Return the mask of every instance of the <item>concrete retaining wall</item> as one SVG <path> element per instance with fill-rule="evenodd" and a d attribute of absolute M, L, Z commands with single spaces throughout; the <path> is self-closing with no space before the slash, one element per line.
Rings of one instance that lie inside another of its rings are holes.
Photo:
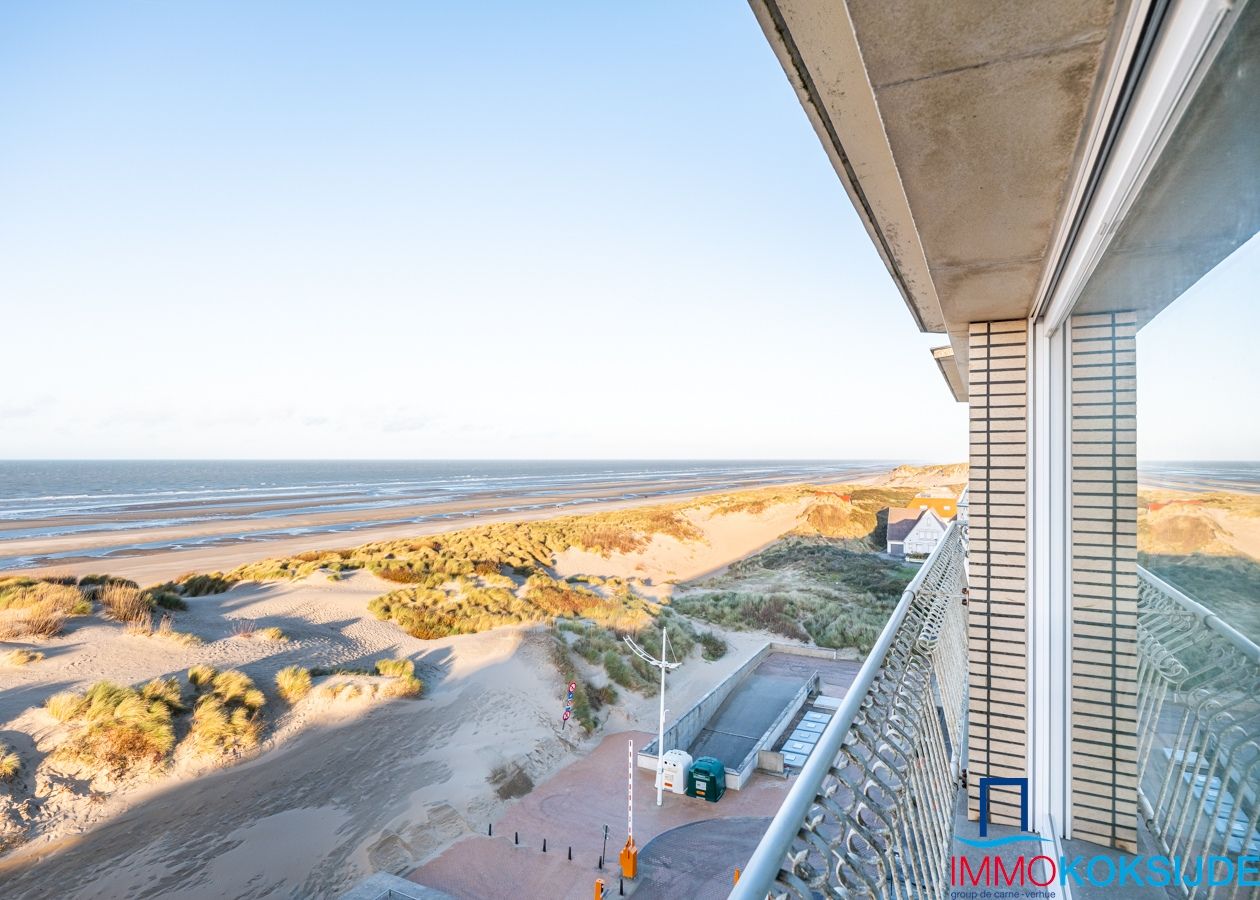
<path fill-rule="evenodd" d="M 775 642 L 768 644 L 770 652 L 780 652 L 805 657 L 837 661 L 842 660 L 857 660 L 862 658 L 853 648 L 834 649 Z"/>

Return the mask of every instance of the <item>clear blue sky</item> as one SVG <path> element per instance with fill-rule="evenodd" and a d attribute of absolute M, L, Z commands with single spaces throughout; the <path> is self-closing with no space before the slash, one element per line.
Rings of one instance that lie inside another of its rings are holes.
<path fill-rule="evenodd" d="M 944 337 L 918 335 L 748 7 L 716 0 L 696 3 L 557 4 L 283 3 L 9 3 L 0 8 L 0 299 L 8 327 L 0 411 L 0 457 L 886 457 L 956 460 L 965 456 L 965 408 L 952 402 L 926 350 Z M 1161 436 L 1145 456 L 1259 456 L 1256 424 L 1215 421 L 1189 439 L 1168 404 L 1142 405 L 1143 425 Z M 1186 370 L 1228 374 L 1221 352 L 1185 350 Z M 1154 357 L 1166 343 L 1143 337 L 1143 354 Z"/>

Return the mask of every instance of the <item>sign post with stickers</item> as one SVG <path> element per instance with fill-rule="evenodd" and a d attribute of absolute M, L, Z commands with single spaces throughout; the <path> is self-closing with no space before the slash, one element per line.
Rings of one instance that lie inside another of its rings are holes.
<path fill-rule="evenodd" d="M 567 685 L 567 693 L 562 716 L 562 728 L 566 727 L 569 720 L 572 716 L 573 703 L 577 685 L 577 681 L 570 681 Z"/>

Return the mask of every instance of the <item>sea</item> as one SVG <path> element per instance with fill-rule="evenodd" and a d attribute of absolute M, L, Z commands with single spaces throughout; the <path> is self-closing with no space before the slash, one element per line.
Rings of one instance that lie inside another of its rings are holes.
<path fill-rule="evenodd" d="M 1260 493 L 1260 461 L 1138 461 L 1139 482 L 1142 486 L 1201 492 L 1227 492 Z"/>
<path fill-rule="evenodd" d="M 624 500 L 647 499 L 702 490 L 725 490 L 800 481 L 845 479 L 885 471 L 898 463 L 884 460 L 778 460 L 374 461 L 113 460 L 107 461 L 0 461 L 0 570 L 97 556 L 102 557 L 245 542 L 260 542 L 299 535 L 336 532 L 544 509 L 560 512 L 604 499 Z M 278 520 L 323 513 L 337 514 L 338 522 L 280 524 Z M 210 522 L 231 524 L 197 535 L 197 526 Z M 24 540 L 24 553 L 5 553 L 6 544 Z M 178 537 L 155 537 L 151 529 L 172 529 Z M 30 550 L 30 544 L 47 539 L 49 547 Z M 83 545 L 70 546 L 78 536 Z"/>

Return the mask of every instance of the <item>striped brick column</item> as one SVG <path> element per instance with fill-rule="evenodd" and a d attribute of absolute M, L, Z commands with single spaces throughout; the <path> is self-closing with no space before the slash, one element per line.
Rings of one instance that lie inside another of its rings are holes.
<path fill-rule="evenodd" d="M 1136 570 L 1136 314 L 1108 313 L 1073 316 L 1070 323 L 1071 371 L 1072 500 L 1071 803 L 1073 836 L 1135 852 L 1137 811 L 1136 778 L 1137 575 Z"/>
<path fill-rule="evenodd" d="M 969 818 L 979 819 L 979 777 L 1025 777 L 1027 768 L 1028 698 L 1027 513 L 1028 469 L 1028 325 L 1022 320 L 971 324 L 969 338 L 970 451 L 969 578 Z M 989 799 L 989 820 L 996 823 L 1019 825 L 1018 793 L 1012 789 L 993 789 Z"/>

